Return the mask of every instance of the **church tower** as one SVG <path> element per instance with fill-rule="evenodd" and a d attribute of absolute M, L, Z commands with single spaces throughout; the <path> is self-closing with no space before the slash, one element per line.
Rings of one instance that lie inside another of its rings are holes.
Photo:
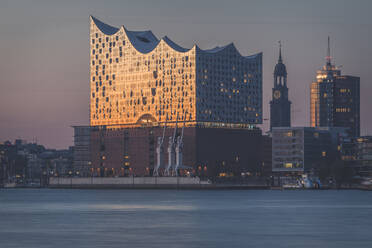
<path fill-rule="evenodd" d="M 291 113 L 290 109 L 291 103 L 288 99 L 287 76 L 286 66 L 284 64 L 282 59 L 281 48 L 281 44 L 279 41 L 279 57 L 278 62 L 275 67 L 274 74 L 274 86 L 272 90 L 272 99 L 270 102 L 270 131 L 274 127 L 291 127 Z"/>

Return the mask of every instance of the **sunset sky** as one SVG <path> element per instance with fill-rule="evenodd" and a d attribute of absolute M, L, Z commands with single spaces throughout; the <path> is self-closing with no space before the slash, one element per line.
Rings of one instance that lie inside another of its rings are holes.
<path fill-rule="evenodd" d="M 233 42 L 244 56 L 263 51 L 264 84 L 263 100 L 264 118 L 269 118 L 269 104 L 273 82 L 273 70 L 278 58 L 278 40 L 282 41 L 284 62 L 287 66 L 288 76 L 289 97 L 292 102 L 292 122 L 294 126 L 309 126 L 309 87 L 318 69 L 325 63 L 327 36 L 331 36 L 331 54 L 336 65 L 340 66 L 343 74 L 361 77 L 361 134 L 372 134 L 372 115 L 369 110 L 372 105 L 372 79 L 370 75 L 372 70 L 372 1 L 316 0 L 273 0 L 269 1 L 261 0 L 254 1 L 242 0 L 162 0 L 158 1 L 100 0 L 0 0 L 0 142 L 20 138 L 30 141 L 37 139 L 38 143 L 54 148 L 66 148 L 73 144 L 73 132 L 72 125 L 87 125 L 89 121 L 89 15 L 93 15 L 104 22 L 117 27 L 123 25 L 130 30 L 146 30 L 151 29 L 159 39 L 166 35 L 182 46 L 189 48 L 195 43 L 204 49 Z M 263 126 L 266 131 L 269 123 L 265 121 Z"/>

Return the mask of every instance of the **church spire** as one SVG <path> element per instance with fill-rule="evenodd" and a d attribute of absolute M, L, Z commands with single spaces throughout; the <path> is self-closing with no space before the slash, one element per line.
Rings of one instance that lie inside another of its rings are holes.
<path fill-rule="evenodd" d="M 281 41 L 278 41 L 279 49 L 279 55 L 277 64 L 275 65 L 274 74 L 274 86 L 272 90 L 272 101 L 270 101 L 270 131 L 274 127 L 287 127 L 291 126 L 291 113 L 290 111 L 291 103 L 288 98 L 287 77 L 287 73 L 285 64 L 283 63 L 282 54 L 282 45 Z"/>
<path fill-rule="evenodd" d="M 278 84 L 280 85 L 281 84 L 285 85 L 287 83 L 283 82 L 286 81 L 287 72 L 286 71 L 286 67 L 284 63 L 283 64 L 282 55 L 282 50 L 281 52 L 282 45 L 280 40 L 279 43 L 279 55 L 278 62 L 275 67 L 274 72 L 275 84 L 279 83 Z"/>

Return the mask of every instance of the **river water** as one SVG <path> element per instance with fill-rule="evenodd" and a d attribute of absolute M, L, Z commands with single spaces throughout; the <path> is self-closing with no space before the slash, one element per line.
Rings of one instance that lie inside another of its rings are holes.
<path fill-rule="evenodd" d="M 166 190 L 81 190 L 43 189 L 1 189 L 0 194 L 0 248 L 21 247 L 45 247 L 64 248 L 79 247 L 83 248 L 108 247 L 269 247 L 372 247 L 372 192 L 351 190 L 343 191 L 329 190 L 317 191 L 223 190 L 188 191 Z"/>

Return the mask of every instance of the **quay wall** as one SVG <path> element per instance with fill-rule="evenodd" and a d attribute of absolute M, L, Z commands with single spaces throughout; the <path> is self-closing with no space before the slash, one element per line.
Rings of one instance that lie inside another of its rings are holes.
<path fill-rule="evenodd" d="M 68 178 L 51 177 L 49 180 L 49 187 L 52 188 L 170 188 L 185 187 L 198 188 L 203 187 L 211 184 L 206 181 L 202 181 L 197 177 L 119 177 L 115 178 L 115 177 L 110 178 L 98 177 L 69 178 Z"/>
<path fill-rule="evenodd" d="M 48 187 L 51 188 L 65 188 L 88 189 L 266 189 L 268 186 L 261 184 L 252 184 L 248 185 L 240 184 L 213 184 L 207 181 L 203 181 L 196 177 L 116 177 L 107 178 L 103 177 L 86 177 L 72 178 L 50 177 Z"/>

